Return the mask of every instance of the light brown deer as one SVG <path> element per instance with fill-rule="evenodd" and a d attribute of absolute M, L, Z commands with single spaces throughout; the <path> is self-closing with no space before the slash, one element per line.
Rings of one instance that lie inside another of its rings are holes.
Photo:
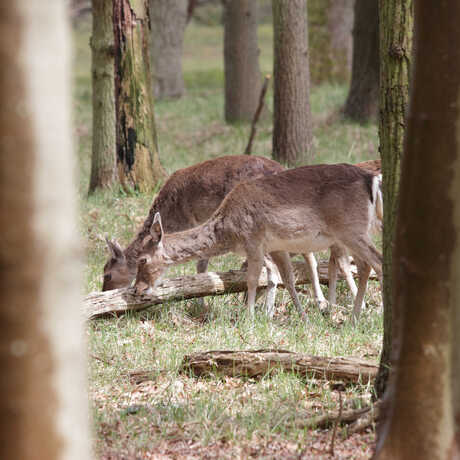
<path fill-rule="evenodd" d="M 355 307 L 353 311 L 353 318 L 355 322 L 358 318 L 364 301 L 365 287 L 359 291 L 362 298 L 357 299 L 358 289 L 356 286 L 351 269 L 348 254 L 343 248 L 336 246 L 332 246 L 330 250 L 330 256 L 328 270 L 328 279 L 329 291 L 328 300 L 330 304 L 336 304 L 336 290 L 338 269 L 340 268 L 350 289 L 355 300 Z M 377 220 L 371 230 L 371 234 L 380 231 L 383 218 L 383 204 L 381 191 L 380 187 L 381 183 L 381 159 L 371 160 L 355 164 L 358 167 L 367 171 L 376 176 L 379 180 L 379 189 L 376 198 L 375 207 Z M 359 260 L 355 261 L 362 271 L 366 269 Z"/>
<path fill-rule="evenodd" d="M 181 231 L 194 227 L 207 220 L 218 207 L 226 195 L 241 181 L 279 172 L 285 170 L 280 164 L 272 160 L 257 156 L 238 155 L 234 156 L 225 156 L 203 162 L 193 166 L 178 170 L 169 177 L 152 204 L 149 214 L 140 231 L 125 250 L 115 241 L 106 240 L 111 256 L 104 266 L 104 272 L 103 291 L 129 286 L 136 276 L 137 263 L 142 241 L 149 233 L 155 213 L 160 212 L 164 220 L 164 230 L 168 233 Z M 203 257 L 197 262 L 197 272 L 201 273 L 207 271 L 208 257 Z"/>
<path fill-rule="evenodd" d="M 207 258 L 231 252 L 244 255 L 248 262 L 247 277 L 249 314 L 253 316 L 257 285 L 265 254 L 269 254 L 276 265 L 298 311 L 305 317 L 295 289 L 289 251 L 307 255 L 313 252 L 325 250 L 334 245 L 347 251 L 360 261 L 360 278 L 365 278 L 366 283 L 371 267 L 381 276 L 381 256 L 370 239 L 368 233 L 376 218 L 375 205 L 379 188 L 378 177 L 350 164 L 307 166 L 285 171 L 274 175 L 240 183 L 227 196 L 214 214 L 204 223 L 199 226 L 179 233 L 165 234 L 160 213 L 155 214 L 150 234 L 143 242 L 142 254 L 139 259 L 135 287 L 137 293 L 148 293 L 168 266 L 196 259 Z M 365 288 L 365 283 L 359 282 L 359 291 Z"/>

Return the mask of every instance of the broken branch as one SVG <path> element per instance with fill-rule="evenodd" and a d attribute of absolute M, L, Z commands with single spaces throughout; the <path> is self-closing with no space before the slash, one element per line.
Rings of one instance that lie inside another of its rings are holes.
<path fill-rule="evenodd" d="M 251 130 L 249 139 L 246 148 L 244 152 L 245 155 L 250 155 L 251 153 L 253 140 L 255 136 L 257 128 L 256 127 L 258 121 L 264 105 L 265 96 L 268 88 L 269 81 L 271 77 L 270 75 L 266 75 L 264 81 L 260 94 L 258 106 L 254 115 L 251 125 Z"/>

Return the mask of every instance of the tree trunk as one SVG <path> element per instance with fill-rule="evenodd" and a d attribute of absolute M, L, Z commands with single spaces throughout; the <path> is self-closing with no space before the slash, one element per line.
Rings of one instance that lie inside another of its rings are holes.
<path fill-rule="evenodd" d="M 352 74 L 350 88 L 346 103 L 344 109 L 344 115 L 349 119 L 363 123 L 376 119 L 378 113 L 379 101 L 379 29 L 378 0 L 356 0 L 355 5 L 354 17 L 353 40 Z"/>
<path fill-rule="evenodd" d="M 255 113 L 262 84 L 262 79 L 259 64 L 259 52 L 257 38 L 257 2 L 253 0 L 229 0 L 224 3 L 224 56 L 225 90 L 225 120 L 230 123 L 242 121 L 251 121 Z"/>
<path fill-rule="evenodd" d="M 115 84 L 117 127 L 117 162 L 120 181 L 124 189 L 128 192 L 135 190 L 143 192 L 153 190 L 165 177 L 165 173 L 160 163 L 157 146 L 151 86 L 151 78 L 148 49 L 149 30 L 148 9 L 147 0 L 113 0 L 114 10 L 115 58 Z"/>
<path fill-rule="evenodd" d="M 91 176 L 89 190 L 90 194 L 100 188 L 110 188 L 116 180 L 116 127 L 115 104 L 114 68 L 113 6 L 111 0 L 93 0 L 92 4 L 93 16 L 93 32 L 91 40 L 92 58 L 92 106 L 93 110 L 92 153 Z"/>
<path fill-rule="evenodd" d="M 460 349 L 458 332 L 460 328 L 460 124 L 460 28 L 460 3 L 456 1 L 438 2 L 420 2 L 415 2 L 414 77 L 409 111 L 405 153 L 402 164 L 394 259 L 394 311 L 401 312 L 400 333 L 393 338 L 393 345 L 399 354 L 395 373 L 391 375 L 385 398 L 390 404 L 386 421 L 380 428 L 376 458 L 398 460 L 452 459 L 460 457 Z"/>
<path fill-rule="evenodd" d="M 90 458 L 88 435 L 88 423 L 84 351 L 79 311 L 80 297 L 79 275 L 82 269 L 80 262 L 81 249 L 76 232 L 76 205 L 73 187 L 72 129 L 70 123 L 70 37 L 67 21 L 67 2 L 44 0 L 40 2 L 17 0 L 0 7 L 0 58 L 3 70 L 0 74 L 0 195 L 1 237 L 0 242 L 0 369 L 0 459 L 5 460 L 42 460 Z"/>
<path fill-rule="evenodd" d="M 273 140 L 273 159 L 290 166 L 305 164 L 312 160 L 312 137 L 311 116 L 309 98 L 309 65 L 308 52 L 306 0 L 272 0 L 274 29 L 274 117 Z"/>
<path fill-rule="evenodd" d="M 151 36 L 151 46 L 152 64 L 154 87 L 154 94 L 155 98 L 174 98 L 181 97 L 185 92 L 182 68 L 182 55 L 184 35 L 187 22 L 187 16 L 188 0 L 150 0 Z"/>
<path fill-rule="evenodd" d="M 309 0 L 307 4 L 308 14 L 308 37 L 310 52 L 310 57 L 309 61 L 311 82 L 317 84 L 324 82 L 336 82 L 341 83 L 348 82 L 351 74 L 352 52 L 352 34 L 354 10 L 354 0 Z"/>
<path fill-rule="evenodd" d="M 386 1 L 380 0 L 379 10 L 380 16 L 380 50 L 381 54 L 380 91 L 380 116 L 379 125 L 380 153 L 382 160 L 384 211 L 383 250 L 383 292 L 384 314 L 384 337 L 379 374 L 375 384 L 376 396 L 382 396 L 387 382 L 390 366 L 390 358 L 392 338 L 392 257 L 399 189 L 400 166 L 403 150 L 403 144 L 409 95 L 409 90 L 413 21 L 412 0 L 397 0 Z"/>

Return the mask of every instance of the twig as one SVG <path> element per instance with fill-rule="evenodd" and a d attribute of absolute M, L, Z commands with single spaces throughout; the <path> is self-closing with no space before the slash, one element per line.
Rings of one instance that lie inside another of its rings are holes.
<path fill-rule="evenodd" d="M 348 432 L 349 435 L 362 432 L 377 421 L 380 415 L 380 403 L 378 402 L 371 407 L 371 410 L 359 418 L 349 427 Z"/>
<path fill-rule="evenodd" d="M 94 354 L 92 354 L 88 355 L 92 358 L 101 362 L 108 365 L 112 365 L 110 364 L 112 363 Z"/>
<path fill-rule="evenodd" d="M 260 116 L 262 109 L 263 109 L 265 96 L 268 88 L 268 84 L 271 77 L 270 75 L 266 75 L 264 81 L 260 94 L 258 106 L 254 115 L 251 126 L 251 130 L 249 140 L 245 150 L 243 154 L 250 155 L 251 153 L 253 140 L 255 136 L 256 132 L 256 126 Z"/>
<path fill-rule="evenodd" d="M 343 407 L 342 402 L 342 394 L 340 390 L 339 393 L 339 412 L 338 416 L 335 421 L 332 434 L 329 452 L 334 458 L 334 445 L 338 424 L 339 424 L 341 420 Z"/>

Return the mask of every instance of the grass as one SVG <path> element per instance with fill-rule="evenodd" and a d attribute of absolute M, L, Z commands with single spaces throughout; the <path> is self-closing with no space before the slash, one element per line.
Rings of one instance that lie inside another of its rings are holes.
<path fill-rule="evenodd" d="M 301 295 L 309 316 L 309 325 L 300 322 L 285 291 L 278 294 L 276 315 L 271 323 L 259 312 L 253 329 L 243 308 L 241 296 L 229 295 L 207 299 L 206 309 L 195 300 L 162 305 L 158 310 L 95 321 L 87 325 L 89 357 L 89 392 L 94 424 L 94 447 L 98 458 L 152 458 L 154 453 L 170 458 L 202 458 L 213 455 L 218 458 L 245 458 L 250 456 L 287 457 L 326 448 L 327 433 L 301 428 L 301 421 L 308 415 L 338 407 L 338 393 L 325 383 L 283 372 L 267 376 L 259 380 L 238 378 L 195 378 L 178 372 L 183 355 L 199 350 L 279 348 L 325 356 L 356 356 L 377 359 L 381 342 L 382 324 L 379 288 L 372 283 L 366 298 L 368 305 L 357 328 L 352 328 L 347 317 L 351 300 L 347 289 L 340 283 L 337 307 L 328 318 L 323 317 L 309 304 L 307 295 Z M 184 56 L 184 76 L 187 88 L 186 96 L 178 100 L 157 102 L 155 108 L 162 163 L 168 172 L 220 155 L 242 153 L 247 142 L 249 127 L 242 125 L 226 125 L 223 120 L 222 30 L 218 26 L 208 27 L 192 24 L 187 29 Z M 86 247 L 85 292 L 100 290 L 102 269 L 107 256 L 105 245 L 100 236 L 107 233 L 126 245 L 146 215 L 153 197 L 149 195 L 125 196 L 115 193 L 99 193 L 87 198 L 91 149 L 91 100 L 89 39 L 90 27 L 88 20 L 80 20 L 74 27 L 74 112 L 81 204 L 80 228 Z M 374 125 L 362 126 L 342 121 L 334 116 L 345 101 L 346 86 L 321 85 L 312 89 L 311 98 L 315 140 L 316 162 L 355 162 L 377 157 L 377 131 Z M 346 438 L 343 430 L 336 451 L 359 458 L 369 457 L 374 433 Z M 264 72 L 271 72 L 271 28 L 261 24 L 259 31 L 261 66 Z M 253 153 L 270 156 L 272 123 L 267 119 L 261 122 Z M 370 386 L 348 385 L 344 392 L 346 405 L 359 405 L 370 398 Z M 237 267 L 242 260 L 231 255 L 211 261 L 210 269 L 222 271 Z M 153 380 L 137 384 L 130 381 L 129 372 L 137 369 L 151 369 Z M 190 264 L 171 269 L 171 274 L 194 273 L 194 266 Z M 273 104 L 271 91 L 268 95 L 268 105 Z"/>

